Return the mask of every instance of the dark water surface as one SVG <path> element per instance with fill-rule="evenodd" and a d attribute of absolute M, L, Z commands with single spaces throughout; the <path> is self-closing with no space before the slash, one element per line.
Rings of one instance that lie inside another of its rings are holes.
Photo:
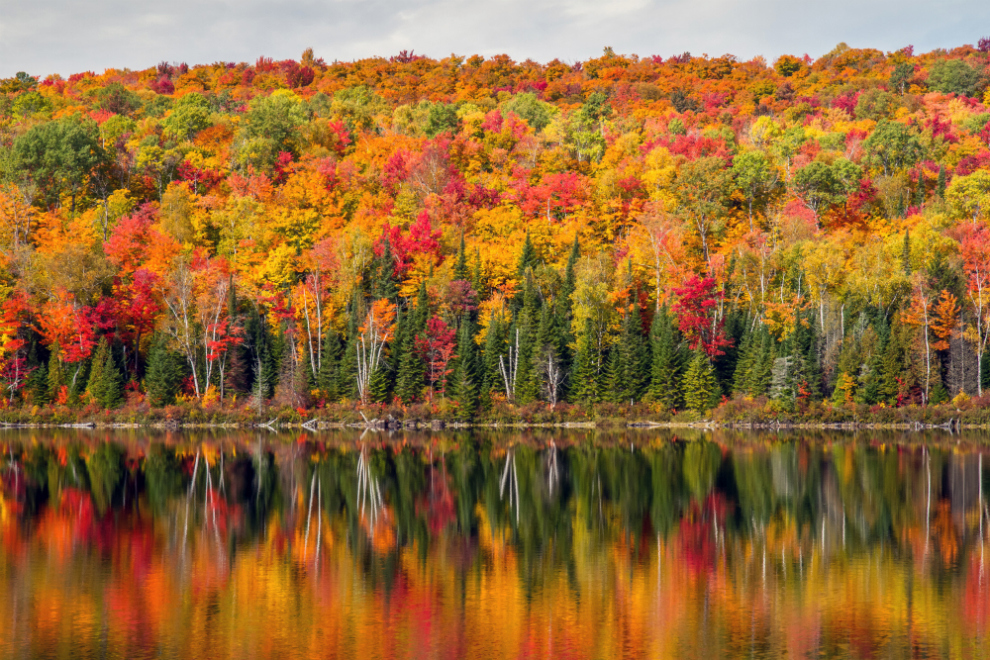
<path fill-rule="evenodd" d="M 403 435 L 101 432 L 0 432 L 0 658 L 990 658 L 990 584 L 985 491 L 990 489 L 982 436 L 866 434 L 680 435 L 660 431 L 611 435 L 586 432 Z"/>

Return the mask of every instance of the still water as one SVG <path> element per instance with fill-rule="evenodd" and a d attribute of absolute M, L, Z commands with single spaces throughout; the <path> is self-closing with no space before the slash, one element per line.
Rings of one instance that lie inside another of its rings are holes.
<path fill-rule="evenodd" d="M 186 434 L 4 431 L 0 438 L 0 658 L 990 658 L 990 563 L 985 489 L 990 489 L 982 436 L 859 434 L 776 435 L 636 433 L 315 434 Z"/>

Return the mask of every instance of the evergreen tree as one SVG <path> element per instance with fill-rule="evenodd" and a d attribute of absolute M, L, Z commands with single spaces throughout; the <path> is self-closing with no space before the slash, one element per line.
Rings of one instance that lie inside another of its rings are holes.
<path fill-rule="evenodd" d="M 389 240 L 386 236 L 383 242 L 380 255 L 376 255 L 372 260 L 370 268 L 371 272 L 370 282 L 371 286 L 370 295 L 376 299 L 394 299 L 399 294 L 395 278 L 395 257 Z"/>
<path fill-rule="evenodd" d="M 26 380 L 25 391 L 29 393 L 31 401 L 36 404 L 43 404 L 48 402 L 47 364 L 38 356 L 38 342 L 33 340 L 30 345 L 28 357 L 28 366 L 34 368 L 28 376 Z"/>
<path fill-rule="evenodd" d="M 947 180 L 945 167 L 944 164 L 940 164 L 938 173 L 936 193 L 939 198 L 944 200 Z"/>
<path fill-rule="evenodd" d="M 115 408 L 123 402 L 123 389 L 122 376 L 114 360 L 109 343 L 106 338 L 102 337 L 99 342 L 93 360 L 89 380 L 85 391 L 95 403 L 105 409 Z"/>
<path fill-rule="evenodd" d="M 536 337 L 538 320 L 541 310 L 531 271 L 527 271 L 522 294 L 523 305 L 510 329 L 509 338 L 514 339 L 518 329 L 518 371 L 516 379 L 516 402 L 522 404 L 529 403 L 538 399 L 540 394 L 540 380 L 538 375 Z"/>
<path fill-rule="evenodd" d="M 602 352 L 596 339 L 591 319 L 587 319 L 582 333 L 578 337 L 570 393 L 571 401 L 589 404 L 597 403 L 601 400 L 604 369 Z"/>
<path fill-rule="evenodd" d="M 914 206 L 920 209 L 923 207 L 925 198 L 925 185 L 923 175 L 919 171 L 915 192 Z"/>
<path fill-rule="evenodd" d="M 458 335 L 457 361 L 451 376 L 451 380 L 449 388 L 451 399 L 458 403 L 461 419 L 471 419 L 478 405 L 479 380 L 479 358 L 477 348 L 474 339 L 474 323 L 469 313 L 462 322 Z"/>
<path fill-rule="evenodd" d="M 535 249 L 532 243 L 529 232 L 527 231 L 519 262 L 517 269 L 517 273 L 520 278 L 524 277 L 528 269 L 535 268 L 537 259 Z"/>
<path fill-rule="evenodd" d="M 56 343 L 51 346 L 46 385 L 47 385 L 47 397 L 50 402 L 54 403 L 58 401 L 61 394 L 62 387 L 66 386 L 66 377 L 61 360 L 59 358 L 60 346 Z"/>
<path fill-rule="evenodd" d="M 702 413 L 706 412 L 718 404 L 720 393 L 713 365 L 704 351 L 699 349 L 694 351 L 694 355 L 687 369 L 684 374 L 682 387 L 684 392 L 685 405 L 689 409 Z"/>
<path fill-rule="evenodd" d="M 358 396 L 356 376 L 358 369 L 357 352 L 358 330 L 360 326 L 361 308 L 357 292 L 348 307 L 348 318 L 347 335 L 342 355 L 337 369 L 337 392 L 340 399 L 356 400 Z"/>
<path fill-rule="evenodd" d="M 338 374 L 339 364 L 344 348 L 340 335 L 332 326 L 327 332 L 323 340 L 321 349 L 322 353 L 316 385 L 328 402 L 337 402 L 340 398 L 340 393 L 338 387 Z"/>
<path fill-rule="evenodd" d="M 174 404 L 184 378 L 186 374 L 185 361 L 181 356 L 168 349 L 165 337 L 157 335 L 153 340 L 150 348 L 145 376 L 145 387 L 150 405 L 158 407 Z"/>
<path fill-rule="evenodd" d="M 499 357 L 506 354 L 507 346 L 507 334 L 506 325 L 502 316 L 493 313 L 487 330 L 484 349 L 482 354 L 480 403 L 484 406 L 488 404 L 492 393 L 504 393 L 504 385 L 499 366 Z"/>
<path fill-rule="evenodd" d="M 679 408 L 683 401 L 681 386 L 685 357 L 680 342 L 679 334 L 667 307 L 663 306 L 654 316 L 650 334 L 652 353 L 649 392 L 650 399 L 660 403 L 669 409 Z"/>
<path fill-rule="evenodd" d="M 642 331 L 642 322 L 639 305 L 634 302 L 626 313 L 618 339 L 612 351 L 614 357 L 610 375 L 610 395 L 613 401 L 619 403 L 634 403 L 641 399 L 646 390 L 651 372 L 650 350 Z"/>
<path fill-rule="evenodd" d="M 395 356 L 398 363 L 395 388 L 395 394 L 404 402 L 409 403 L 419 399 L 425 386 L 426 372 L 426 365 L 416 350 L 416 337 L 425 331 L 429 317 L 429 300 L 424 280 L 421 284 L 414 309 L 407 315 L 406 324 L 403 328 L 401 346 L 396 346 Z"/>

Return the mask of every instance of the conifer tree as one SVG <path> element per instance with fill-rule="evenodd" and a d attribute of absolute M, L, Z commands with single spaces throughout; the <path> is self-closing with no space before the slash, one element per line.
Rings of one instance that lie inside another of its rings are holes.
<path fill-rule="evenodd" d="M 376 299 L 393 299 L 399 294 L 395 278 L 395 258 L 389 238 L 385 237 L 381 250 L 381 254 L 373 258 L 371 264 L 371 296 Z"/>
<path fill-rule="evenodd" d="M 602 352 L 596 340 L 591 319 L 587 319 L 583 330 L 578 337 L 570 393 L 571 401 L 589 404 L 597 403 L 601 400 L 603 375 L 603 359 Z"/>
<path fill-rule="evenodd" d="M 66 378 L 62 363 L 59 357 L 60 348 L 57 342 L 51 346 L 47 377 L 47 397 L 50 402 L 54 403 L 58 401 L 61 395 L 62 387 L 66 385 Z"/>
<path fill-rule="evenodd" d="M 479 388 L 479 358 L 477 348 L 474 339 L 474 321 L 468 313 L 461 324 L 458 335 L 457 362 L 452 374 L 449 388 L 451 399 L 458 403 L 461 419 L 471 419 L 477 407 Z"/>
<path fill-rule="evenodd" d="M 93 360 L 86 392 L 94 402 L 104 409 L 111 409 L 121 405 L 123 398 L 123 386 L 121 374 L 114 360 L 109 343 L 106 338 L 102 337 L 99 342 Z"/>
<path fill-rule="evenodd" d="M 710 360 L 703 350 L 696 350 L 683 378 L 683 389 L 686 408 L 703 413 L 714 407 L 718 404 L 720 394 L 714 368 Z"/>
<path fill-rule="evenodd" d="M 618 339 L 612 351 L 614 357 L 610 377 L 610 395 L 613 401 L 619 403 L 634 403 L 641 399 L 647 387 L 651 369 L 651 364 L 649 347 L 642 332 L 642 324 L 639 305 L 634 302 L 626 313 Z"/>
<path fill-rule="evenodd" d="M 150 405 L 154 407 L 161 407 L 174 404 L 186 372 L 185 363 L 181 356 L 169 350 L 165 336 L 156 336 L 153 340 L 150 348 L 145 376 L 145 387 Z"/>
<path fill-rule="evenodd" d="M 420 286 L 415 307 L 406 316 L 406 322 L 402 330 L 402 341 L 393 354 L 398 362 L 395 389 L 395 394 L 404 402 L 409 403 L 419 399 L 425 386 L 426 370 L 425 364 L 416 350 L 416 337 L 425 331 L 429 317 L 429 300 L 424 280 Z"/>
<path fill-rule="evenodd" d="M 499 366 L 499 357 L 506 353 L 507 345 L 507 334 L 506 325 L 501 314 L 492 314 L 486 334 L 485 344 L 481 360 L 481 381 L 480 402 L 482 406 L 488 405 L 492 393 L 505 393 Z"/>
<path fill-rule="evenodd" d="M 944 164 L 940 164 L 937 182 L 936 193 L 939 198 L 944 200 L 945 196 L 947 180 L 946 172 Z"/>
<path fill-rule="evenodd" d="M 650 399 L 660 403 L 669 409 L 679 408 L 682 404 L 682 374 L 686 360 L 673 319 L 665 305 L 655 314 L 650 334 L 652 358 L 651 363 L 649 393 Z"/>

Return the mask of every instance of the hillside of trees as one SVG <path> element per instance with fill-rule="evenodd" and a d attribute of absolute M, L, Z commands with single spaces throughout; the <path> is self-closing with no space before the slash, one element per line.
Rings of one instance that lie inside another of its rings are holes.
<path fill-rule="evenodd" d="M 57 411 L 222 409 L 252 413 L 368 408 L 472 420 L 540 411 L 583 419 L 604 408 L 666 418 L 681 411 L 753 411 L 762 419 L 804 413 L 834 420 L 863 410 L 983 407 L 990 373 L 990 38 L 975 45 L 921 54 L 838 47 L 819 59 L 786 55 L 772 61 L 689 55 L 640 57 L 612 52 L 581 63 L 514 61 L 509 56 L 426 58 L 406 51 L 390 58 L 327 63 L 309 49 L 296 60 L 194 65 L 161 63 L 156 68 L 42 77 L 23 73 L 0 81 L 0 380 L 5 415 L 41 416 Z"/>

